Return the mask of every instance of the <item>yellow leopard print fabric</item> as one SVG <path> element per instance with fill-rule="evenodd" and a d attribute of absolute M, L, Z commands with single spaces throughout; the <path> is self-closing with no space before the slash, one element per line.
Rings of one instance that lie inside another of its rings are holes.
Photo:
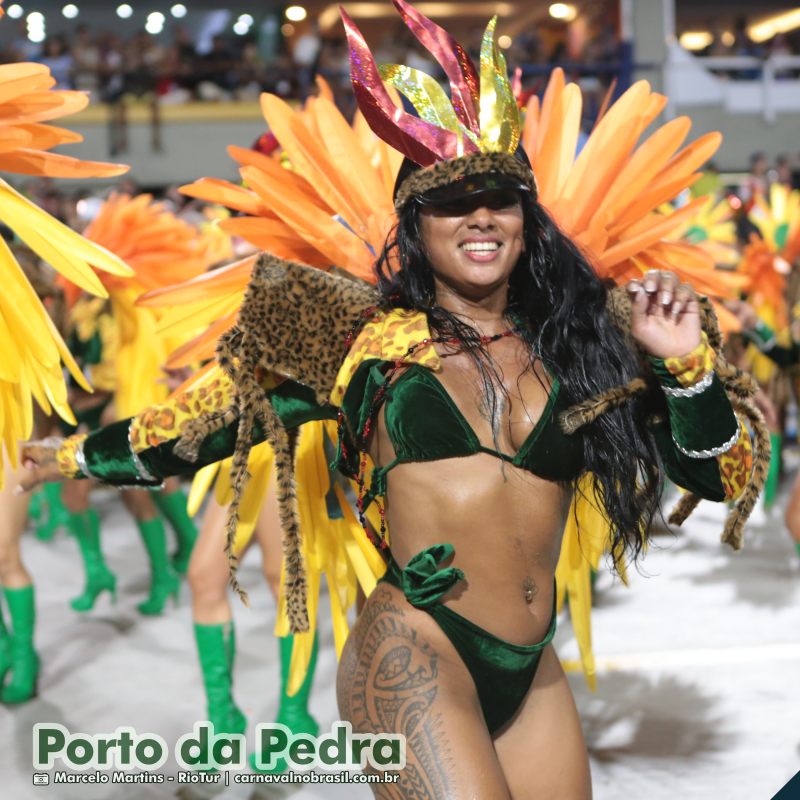
<path fill-rule="evenodd" d="M 206 384 L 183 393 L 162 404 L 149 407 L 132 419 L 130 433 L 130 440 L 133 450 L 137 453 L 180 437 L 186 424 L 204 412 L 222 411 L 229 406 L 233 398 L 233 386 L 227 376 L 220 375 Z"/>
<path fill-rule="evenodd" d="M 717 458 L 721 480 L 727 500 L 736 500 L 743 494 L 753 467 L 753 455 L 751 439 L 743 420 L 739 416 L 739 437 L 735 445 Z"/>
<path fill-rule="evenodd" d="M 753 456 L 751 438 L 743 420 L 739 416 L 739 437 L 735 445 L 716 458 L 719 466 L 720 478 L 727 500 L 731 501 L 739 498 L 744 491 L 753 467 Z M 714 369 L 715 353 L 709 344 L 705 333 L 703 331 L 701 343 L 693 350 L 684 356 L 664 359 L 665 366 L 684 388 L 694 385 Z"/>
<path fill-rule="evenodd" d="M 433 345 L 419 347 L 411 356 L 406 356 L 409 348 L 431 338 L 431 333 L 424 313 L 399 309 L 386 313 L 376 311 L 376 316 L 366 324 L 352 345 L 338 374 L 331 396 L 331 403 L 336 406 L 340 405 L 346 389 L 360 364 L 365 360 L 371 358 L 392 361 L 402 358 L 409 363 L 417 363 L 437 371 L 441 368 L 440 359 Z"/>
<path fill-rule="evenodd" d="M 76 455 L 77 450 L 81 447 L 88 434 L 83 433 L 74 435 L 67 438 L 62 442 L 56 453 L 56 460 L 60 473 L 69 479 L 75 479 L 81 477 L 82 472 L 77 460 Z"/>
<path fill-rule="evenodd" d="M 706 334 L 702 331 L 700 344 L 688 354 L 678 357 L 671 357 L 664 360 L 664 364 L 669 371 L 680 383 L 684 388 L 694 385 L 702 379 L 705 375 L 713 370 L 716 354 L 709 344 Z"/>

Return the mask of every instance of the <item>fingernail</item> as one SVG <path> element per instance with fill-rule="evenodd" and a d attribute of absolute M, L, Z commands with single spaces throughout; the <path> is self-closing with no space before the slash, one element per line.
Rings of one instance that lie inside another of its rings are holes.
<path fill-rule="evenodd" d="M 661 295 L 661 303 L 664 305 L 668 305 L 671 303 L 672 297 L 671 293 L 664 291 Z"/>

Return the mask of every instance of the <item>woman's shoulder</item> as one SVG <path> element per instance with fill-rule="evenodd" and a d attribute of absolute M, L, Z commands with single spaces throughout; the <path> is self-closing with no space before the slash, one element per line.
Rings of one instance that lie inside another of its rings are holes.
<path fill-rule="evenodd" d="M 383 310 L 376 308 L 353 339 L 338 374 L 331 400 L 335 405 L 340 404 L 348 385 L 359 368 L 366 361 L 375 359 L 386 362 L 396 362 L 400 360 L 409 363 L 417 363 L 435 370 L 440 368 L 439 357 L 430 341 L 432 337 L 426 315 L 422 312 L 408 309 L 395 309 Z"/>

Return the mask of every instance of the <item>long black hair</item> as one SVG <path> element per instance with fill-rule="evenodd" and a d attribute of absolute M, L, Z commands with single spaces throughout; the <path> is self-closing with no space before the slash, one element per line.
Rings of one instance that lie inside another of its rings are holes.
<path fill-rule="evenodd" d="M 507 318 L 524 327 L 531 343 L 531 369 L 538 358 L 557 379 L 570 402 L 578 402 L 625 383 L 641 373 L 640 360 L 611 321 L 606 306 L 608 287 L 595 273 L 583 253 L 556 225 L 543 207 L 526 192 L 522 192 L 525 248 L 510 278 Z M 645 420 L 644 401 L 637 399 L 602 415 L 583 429 L 585 470 L 595 475 L 595 499 L 605 511 L 611 526 L 611 550 L 615 563 L 625 558 L 636 559 L 642 549 L 649 524 L 657 510 L 662 486 L 661 459 Z M 426 313 L 431 329 L 439 334 L 458 338 L 467 352 L 476 360 L 489 403 L 495 402 L 491 359 L 480 346 L 478 332 L 459 318 L 436 305 L 433 272 L 423 244 L 419 204 L 413 200 L 405 204 L 377 262 L 378 287 L 385 307 L 414 309 Z"/>

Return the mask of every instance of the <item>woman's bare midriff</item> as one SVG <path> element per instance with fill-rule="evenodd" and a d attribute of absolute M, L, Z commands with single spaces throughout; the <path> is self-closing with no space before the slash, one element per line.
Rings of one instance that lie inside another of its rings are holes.
<path fill-rule="evenodd" d="M 417 553 L 433 544 L 450 543 L 456 548 L 452 564 L 462 569 L 467 578 L 443 598 L 445 605 L 500 638 L 516 644 L 532 645 L 544 639 L 552 617 L 554 575 L 571 494 L 569 489 L 551 481 L 544 480 L 493 455 L 482 453 L 470 456 L 396 465 L 387 475 L 386 509 L 393 557 L 402 567 Z M 494 343 L 492 354 L 505 387 L 503 417 L 498 420 L 496 441 L 502 451 L 511 454 L 517 451 L 538 422 L 547 403 L 551 383 L 539 363 L 535 372 L 528 367 L 528 351 L 520 338 Z M 438 378 L 480 440 L 492 448 L 495 443 L 473 360 L 464 354 L 443 358 Z M 388 464 L 394 457 L 381 412 L 370 452 L 377 464 Z"/>
<path fill-rule="evenodd" d="M 388 474 L 387 513 L 393 558 L 403 567 L 417 553 L 431 545 L 448 542 L 456 548 L 452 564 L 464 571 L 466 578 L 442 600 L 447 606 L 500 638 L 516 644 L 533 644 L 543 639 L 550 624 L 553 600 L 553 582 L 570 495 L 556 483 L 545 481 L 485 453 L 469 457 L 399 465 Z M 531 603 L 526 600 L 526 592 L 532 592 Z"/>

